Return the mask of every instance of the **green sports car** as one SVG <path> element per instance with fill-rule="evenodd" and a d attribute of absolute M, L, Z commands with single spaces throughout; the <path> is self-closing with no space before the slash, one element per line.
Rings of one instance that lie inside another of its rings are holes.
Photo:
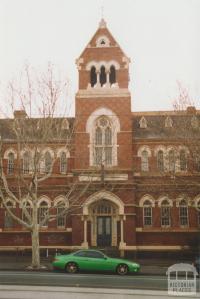
<path fill-rule="evenodd" d="M 56 255 L 54 259 L 52 264 L 55 269 L 59 269 L 64 270 L 68 273 L 75 273 L 79 271 L 105 271 L 114 272 L 120 275 L 125 275 L 128 273 L 135 273 L 139 271 L 140 265 L 134 262 L 129 261 L 124 259 L 112 258 L 107 256 L 101 252 L 96 250 L 81 250 L 65 255 Z"/>

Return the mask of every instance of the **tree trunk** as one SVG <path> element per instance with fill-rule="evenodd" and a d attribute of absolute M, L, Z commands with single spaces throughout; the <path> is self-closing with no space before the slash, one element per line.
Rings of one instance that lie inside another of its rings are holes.
<path fill-rule="evenodd" d="M 39 240 L 39 225 L 37 224 L 33 226 L 33 229 L 31 233 L 32 241 L 32 267 L 35 269 L 39 269 L 40 267 L 40 257 Z"/>

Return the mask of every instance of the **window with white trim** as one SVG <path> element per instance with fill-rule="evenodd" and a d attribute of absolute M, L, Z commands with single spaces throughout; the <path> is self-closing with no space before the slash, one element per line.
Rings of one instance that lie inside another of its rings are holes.
<path fill-rule="evenodd" d="M 104 116 L 102 116 L 97 120 L 95 130 L 95 141 L 94 152 L 95 160 L 94 158 L 95 164 L 95 165 L 99 165 L 103 164 L 108 166 L 113 164 L 112 163 L 112 151 L 113 147 L 112 136 L 112 130 L 110 122 L 108 118 Z"/>
<path fill-rule="evenodd" d="M 29 215 L 32 219 L 32 209 L 31 205 L 29 201 L 28 201 L 23 204 L 22 213 L 22 220 L 27 223 L 30 223 L 31 222 L 28 216 Z"/>
<path fill-rule="evenodd" d="M 148 170 L 149 172 L 149 167 L 148 152 L 145 150 L 143 150 L 141 154 L 141 171 L 147 172 Z"/>
<path fill-rule="evenodd" d="M 180 153 L 180 170 L 182 171 L 186 171 L 187 169 L 187 156 L 185 150 L 181 150 Z"/>
<path fill-rule="evenodd" d="M 8 154 L 8 162 L 7 169 L 7 173 L 10 175 L 14 173 L 14 152 L 13 154 L 12 152 Z"/>
<path fill-rule="evenodd" d="M 161 172 L 165 171 L 164 170 L 164 154 L 162 150 L 159 150 L 157 154 L 157 169 Z"/>
<path fill-rule="evenodd" d="M 14 221 L 12 217 L 7 210 L 5 210 L 5 214 L 4 225 L 5 228 L 13 228 L 14 226 Z M 11 212 L 14 212 L 14 206 L 13 202 L 9 200 L 6 204 L 7 206 Z"/>
<path fill-rule="evenodd" d="M 184 200 L 184 199 L 180 201 L 179 206 L 179 212 L 180 226 L 188 226 L 188 206 L 186 200 Z"/>
<path fill-rule="evenodd" d="M 143 205 L 143 222 L 144 226 L 152 226 L 152 204 L 149 200 L 145 200 L 144 204 Z"/>
<path fill-rule="evenodd" d="M 169 164 L 169 171 L 174 172 L 175 170 L 175 154 L 174 150 L 170 150 L 168 154 Z"/>
<path fill-rule="evenodd" d="M 51 156 L 49 152 L 46 152 L 44 157 L 45 169 L 45 173 L 50 173 L 51 171 L 52 164 L 52 160 Z"/>
<path fill-rule="evenodd" d="M 61 201 L 59 202 L 58 203 L 56 207 L 57 211 L 57 226 L 58 228 L 62 228 L 65 227 L 66 223 L 66 215 L 64 213 L 65 207 L 65 203 Z"/>
<path fill-rule="evenodd" d="M 29 174 L 31 169 L 31 156 L 29 152 L 25 152 L 23 155 L 23 174 Z"/>
<path fill-rule="evenodd" d="M 167 200 L 163 200 L 161 204 L 161 224 L 162 228 L 164 225 L 164 227 L 172 225 L 171 224 L 170 208 L 170 205 L 168 201 Z"/>
<path fill-rule="evenodd" d="M 38 222 L 40 225 L 45 227 L 48 226 L 48 218 L 47 220 L 49 213 L 49 209 L 48 205 L 46 201 L 42 201 L 40 204 L 38 211 Z"/>
<path fill-rule="evenodd" d="M 60 170 L 61 174 L 66 174 L 67 170 L 67 157 L 65 152 L 62 152 L 60 156 Z"/>

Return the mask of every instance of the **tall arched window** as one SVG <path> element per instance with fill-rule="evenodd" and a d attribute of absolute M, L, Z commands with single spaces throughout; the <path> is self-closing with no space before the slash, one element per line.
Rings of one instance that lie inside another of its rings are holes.
<path fill-rule="evenodd" d="M 90 79 L 91 87 L 95 87 L 94 86 L 97 82 L 97 78 L 96 69 L 93 65 L 90 72 Z"/>
<path fill-rule="evenodd" d="M 164 155 L 162 150 L 159 150 L 157 154 L 157 169 L 162 172 L 164 171 Z"/>
<path fill-rule="evenodd" d="M 102 87 L 106 82 L 106 74 L 105 67 L 103 66 L 101 66 L 100 71 L 100 83 Z"/>
<path fill-rule="evenodd" d="M 12 228 L 14 225 L 14 221 L 12 217 L 8 212 L 6 209 L 5 214 L 4 227 L 7 228 Z M 8 202 L 7 200 L 7 206 L 13 213 L 14 211 L 14 206 L 13 202 L 9 200 Z"/>
<path fill-rule="evenodd" d="M 174 150 L 170 150 L 168 155 L 169 163 L 169 171 L 175 171 L 175 155 Z"/>
<path fill-rule="evenodd" d="M 47 226 L 48 224 L 48 219 L 47 219 L 49 214 L 49 210 L 48 205 L 46 201 L 42 201 L 40 204 L 38 211 L 38 223 L 42 226 Z"/>
<path fill-rule="evenodd" d="M 44 158 L 45 162 L 44 160 L 45 164 L 45 173 L 50 173 L 51 171 L 52 164 L 52 160 L 51 156 L 49 152 L 46 152 Z"/>
<path fill-rule="evenodd" d="M 62 174 L 66 174 L 67 170 L 67 160 L 66 153 L 64 152 L 62 152 L 60 158 L 60 171 Z"/>
<path fill-rule="evenodd" d="M 181 150 L 180 153 L 180 170 L 182 171 L 186 171 L 187 169 L 187 156 L 185 151 L 183 150 Z"/>
<path fill-rule="evenodd" d="M 22 220 L 28 223 L 31 223 L 30 218 L 29 220 L 29 216 L 32 217 L 32 207 L 29 201 L 27 201 L 23 204 L 22 211 Z"/>
<path fill-rule="evenodd" d="M 95 132 L 95 164 L 98 165 L 104 164 L 105 165 L 112 165 L 112 131 L 109 120 L 105 117 L 103 116 L 97 120 Z"/>
<path fill-rule="evenodd" d="M 113 65 L 110 67 L 109 80 L 110 84 L 116 83 L 116 71 L 114 66 Z"/>
<path fill-rule="evenodd" d="M 145 200 L 144 204 L 143 205 L 143 222 L 144 226 L 152 226 L 152 204 L 149 200 Z"/>
<path fill-rule="evenodd" d="M 12 174 L 14 173 L 14 153 L 9 153 L 8 156 L 8 160 L 7 173 L 11 175 Z"/>
<path fill-rule="evenodd" d="M 56 205 L 57 213 L 57 227 L 65 227 L 66 219 L 66 215 L 64 213 L 65 207 L 65 203 L 61 201 Z"/>
<path fill-rule="evenodd" d="M 141 170 L 144 171 L 148 171 L 149 169 L 148 154 L 149 153 L 145 150 L 143 150 L 141 154 Z"/>
<path fill-rule="evenodd" d="M 161 226 L 170 226 L 171 222 L 170 215 L 170 205 L 168 201 L 169 200 L 163 200 L 161 204 Z"/>
<path fill-rule="evenodd" d="M 29 152 L 25 152 L 23 156 L 23 173 L 25 174 L 29 174 L 31 169 L 31 157 Z"/>
<path fill-rule="evenodd" d="M 186 200 L 185 201 L 184 199 L 180 201 L 179 206 L 179 213 L 180 225 L 183 226 L 188 226 L 188 206 Z"/>

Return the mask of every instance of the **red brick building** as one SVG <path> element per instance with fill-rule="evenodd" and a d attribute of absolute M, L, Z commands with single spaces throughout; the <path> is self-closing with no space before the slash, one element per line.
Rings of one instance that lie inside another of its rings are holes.
<path fill-rule="evenodd" d="M 92 182 L 88 191 L 83 195 L 74 212 L 55 221 L 46 223 L 41 230 L 40 239 L 41 248 L 57 248 L 67 249 L 95 247 L 102 248 L 112 247 L 124 252 L 144 252 L 176 251 L 189 250 L 197 246 L 199 238 L 200 216 L 198 209 L 200 202 L 199 180 L 200 176 L 200 157 L 194 154 L 192 144 L 198 145 L 199 136 L 198 132 L 200 117 L 200 112 L 189 106 L 188 111 L 131 112 L 131 95 L 128 88 L 129 78 L 129 66 L 130 60 L 123 51 L 107 28 L 105 21 L 101 20 L 99 27 L 85 49 L 77 60 L 77 64 L 79 75 L 79 87 L 75 100 L 75 117 L 67 120 L 68 124 L 76 122 L 74 138 L 74 149 L 70 151 L 62 150 L 62 144 L 51 144 L 47 150 L 49 155 L 53 154 L 55 147 L 58 158 L 48 182 L 40 189 L 41 203 L 46 203 L 48 208 L 53 207 L 66 196 L 66 180 L 78 180 L 82 187 L 92 178 Z M 7 248 L 31 248 L 31 234 L 18 224 L 8 221 L 5 209 L 0 207 L 0 249 Z M 12 181 L 14 174 L 10 170 L 16 161 L 15 145 L 13 139 L 7 139 L 4 155 L 4 164 L 7 169 L 7 174 Z M 1 120 L 1 133 L 6 136 L 6 120 Z M 14 207 L 20 216 L 20 205 Z"/>

